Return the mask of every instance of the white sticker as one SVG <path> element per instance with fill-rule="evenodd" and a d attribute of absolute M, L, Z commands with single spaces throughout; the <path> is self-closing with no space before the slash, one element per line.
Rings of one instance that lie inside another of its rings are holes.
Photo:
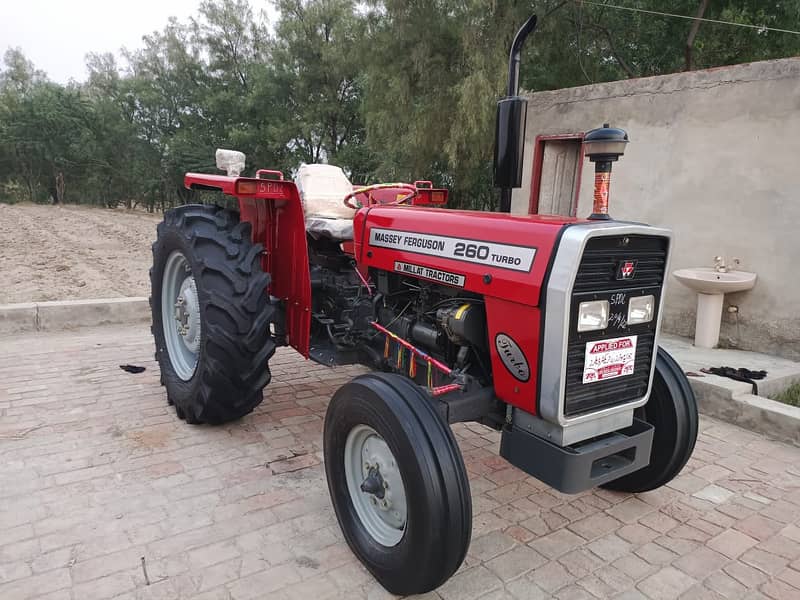
<path fill-rule="evenodd" d="M 424 266 L 397 261 L 394 262 L 394 270 L 397 272 L 442 283 L 453 286 L 464 287 L 465 283 L 465 276 L 441 270 L 429 268 Z"/>
<path fill-rule="evenodd" d="M 598 341 L 587 342 L 585 352 L 585 361 L 583 375 L 583 384 L 607 380 L 633 374 L 634 370 L 637 336 L 630 336 Z"/>
<path fill-rule="evenodd" d="M 370 229 L 369 245 L 374 246 L 395 249 L 415 253 L 436 256 L 523 272 L 530 272 L 536 252 L 535 248 L 436 235 L 377 228 Z"/>

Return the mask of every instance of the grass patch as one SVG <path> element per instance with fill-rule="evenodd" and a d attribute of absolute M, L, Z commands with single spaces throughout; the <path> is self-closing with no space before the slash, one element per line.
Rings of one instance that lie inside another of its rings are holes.
<path fill-rule="evenodd" d="M 796 407 L 800 407 L 800 383 L 794 383 L 785 390 L 775 396 L 773 399 L 780 402 Z"/>

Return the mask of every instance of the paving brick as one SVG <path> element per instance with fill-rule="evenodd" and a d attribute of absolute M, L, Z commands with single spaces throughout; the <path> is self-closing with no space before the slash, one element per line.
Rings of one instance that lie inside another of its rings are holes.
<path fill-rule="evenodd" d="M 696 583 L 695 579 L 672 567 L 666 567 L 648 577 L 638 584 L 637 588 L 641 591 L 649 598 L 656 600 L 671 600 L 679 597 Z"/>
<path fill-rule="evenodd" d="M 786 526 L 783 523 L 770 519 L 760 514 L 754 514 L 740 521 L 734 525 L 735 529 L 744 533 L 760 541 L 768 539 Z"/>
<path fill-rule="evenodd" d="M 733 530 L 727 530 L 714 537 L 708 542 L 708 546 L 714 550 L 730 558 L 736 558 L 748 549 L 758 543 L 757 540 L 741 532 Z"/>
<path fill-rule="evenodd" d="M 79 583 L 93 580 L 119 572 L 139 568 L 144 553 L 142 548 L 132 548 L 84 561 L 78 560 L 79 552 L 74 553 L 68 564 L 72 564 L 71 573 L 74 582 Z"/>
<path fill-rule="evenodd" d="M 761 588 L 761 592 L 766 596 L 775 600 L 796 600 L 798 596 L 798 589 L 785 583 L 785 582 L 777 580 L 773 580 L 764 584 Z"/>
<path fill-rule="evenodd" d="M 705 487 L 692 494 L 693 497 L 710 502 L 714 504 L 723 504 L 732 498 L 735 494 L 731 491 L 718 485 L 713 484 Z"/>
<path fill-rule="evenodd" d="M 122 572 L 95 579 L 89 582 L 75 584 L 73 590 L 75 597 L 85 600 L 103 600 L 117 596 L 134 589 L 136 585 L 131 574 L 127 572 Z"/>
<path fill-rule="evenodd" d="M 177 420 L 164 398 L 147 330 L 123 327 L 114 329 L 113 342 L 107 330 L 3 338 L 0 342 L 0 427 L 16 431 L 45 424 L 3 450 L 0 480 L 0 599 L 74 600 L 113 595 L 119 600 L 202 600 L 328 598 L 390 598 L 356 559 L 345 544 L 328 499 L 322 465 L 322 425 L 328 399 L 338 386 L 364 370 L 355 366 L 331 370 L 303 361 L 286 349 L 279 349 L 264 403 L 245 419 L 223 427 L 191 427 Z M 800 564 L 800 451 L 703 417 L 695 453 L 684 473 L 667 487 L 635 495 L 599 489 L 572 496 L 558 493 L 514 468 L 498 456 L 499 433 L 473 423 L 453 427 L 468 466 L 474 506 L 473 543 L 465 564 L 442 590 L 448 600 L 481 596 L 484 600 L 609 597 L 625 600 L 669 597 L 682 588 L 682 600 L 729 598 L 759 599 L 796 598 Z M 134 377 L 117 369 L 125 361 L 147 366 L 147 372 Z M 140 556 L 146 556 L 150 585 L 145 585 Z M 432 591 L 424 600 L 440 600 L 444 595 Z"/>
<path fill-rule="evenodd" d="M 583 588 L 576 585 L 569 585 L 559 590 L 555 595 L 556 600 L 593 600 L 595 597 Z"/>
<path fill-rule="evenodd" d="M 765 507 L 760 511 L 761 515 L 786 524 L 794 522 L 798 517 L 797 507 L 792 503 L 782 500 L 778 500 Z"/>
<path fill-rule="evenodd" d="M 16 561 L 18 562 L 0 564 L 0 584 L 7 583 L 30 576 L 32 573 L 31 567 L 26 563 L 22 561 Z"/>
<path fill-rule="evenodd" d="M 655 543 L 679 555 L 685 555 L 696 549 L 701 544 L 695 541 L 668 536 L 660 536 L 654 540 Z"/>
<path fill-rule="evenodd" d="M 679 555 L 664 547 L 654 542 L 650 542 L 635 550 L 635 554 L 650 564 L 657 566 L 663 566 L 668 564 L 677 559 Z"/>
<path fill-rule="evenodd" d="M 539 587 L 547 592 L 552 593 L 576 580 L 560 563 L 552 561 L 536 569 L 530 574 L 527 577 Z"/>
<path fill-rule="evenodd" d="M 730 561 L 727 557 L 707 547 L 699 547 L 693 551 L 682 556 L 674 562 L 674 566 L 682 571 L 698 580 L 702 580 L 709 574 L 719 569 Z"/>
<path fill-rule="evenodd" d="M 0 585 L 0 598 L 7 598 L 17 600 L 26 600 L 40 597 L 46 594 L 60 590 L 70 589 L 71 581 L 68 569 L 60 569 L 44 574 L 36 575 Z"/>
<path fill-rule="evenodd" d="M 612 563 L 614 566 L 633 580 L 639 581 L 659 568 L 639 557 L 634 554 L 629 554 L 618 559 Z"/>
<path fill-rule="evenodd" d="M 579 548 L 561 556 L 558 561 L 569 573 L 572 576 L 576 578 L 582 578 L 592 573 L 607 563 L 596 556 L 585 548 Z"/>
<path fill-rule="evenodd" d="M 657 511 L 646 515 L 638 520 L 639 524 L 643 525 L 658 532 L 663 534 L 666 533 L 677 526 L 679 522 L 661 511 Z"/>
<path fill-rule="evenodd" d="M 476 539 L 473 539 L 470 548 L 470 554 L 482 561 L 488 561 L 499 555 L 508 551 L 516 545 L 516 541 L 510 536 L 500 531 L 496 530 Z"/>
<path fill-rule="evenodd" d="M 625 525 L 615 532 L 619 537 L 636 546 L 641 546 L 655 539 L 660 534 L 656 531 L 639 523 Z"/>
<path fill-rule="evenodd" d="M 606 512 L 624 523 L 632 523 L 637 521 L 641 518 L 655 510 L 653 506 L 637 498 L 630 498 L 606 510 Z"/>
<path fill-rule="evenodd" d="M 552 559 L 560 556 L 565 553 L 578 547 L 585 543 L 584 539 L 577 535 L 566 529 L 560 529 L 550 534 L 542 537 L 535 540 L 529 544 L 534 550 L 548 558 Z"/>
<path fill-rule="evenodd" d="M 546 563 L 547 559 L 533 549 L 526 546 L 518 546 L 485 563 L 488 568 L 503 581 L 506 582 L 516 578 Z"/>
<path fill-rule="evenodd" d="M 445 600 L 449 600 L 477 598 L 494 590 L 502 588 L 502 581 L 485 567 L 479 566 L 461 572 L 457 574 L 436 591 Z"/>
<path fill-rule="evenodd" d="M 552 596 L 530 581 L 526 579 L 518 579 L 505 585 L 504 591 L 509 593 L 515 600 L 549 600 Z"/>
<path fill-rule="evenodd" d="M 726 598 L 735 599 L 742 598 L 748 590 L 743 584 L 723 571 L 717 571 L 708 576 L 704 582 L 705 586 Z"/>
<path fill-rule="evenodd" d="M 778 575 L 778 579 L 800 590 L 800 571 L 790 568 L 784 570 Z"/>
<path fill-rule="evenodd" d="M 586 547 L 596 555 L 603 560 L 610 562 L 630 552 L 631 548 L 630 544 L 615 534 L 610 534 L 589 543 Z"/>
<path fill-rule="evenodd" d="M 233 600 L 255 600 L 294 583 L 301 579 L 296 569 L 290 565 L 281 565 L 237 580 L 227 586 Z"/>
<path fill-rule="evenodd" d="M 744 586 L 749 589 L 755 589 L 770 578 L 763 572 L 742 562 L 736 561 L 729 564 L 723 568 L 725 573 L 735 579 Z"/>
<path fill-rule="evenodd" d="M 587 540 L 592 540 L 618 529 L 621 525 L 620 521 L 604 513 L 596 513 L 588 516 L 569 525 L 569 529 L 583 538 Z"/>
<path fill-rule="evenodd" d="M 198 585 L 200 593 L 215 589 L 219 590 L 223 586 L 234 581 L 238 580 L 240 576 L 245 576 L 242 572 L 242 564 L 243 560 L 239 558 L 217 563 L 201 570 L 193 572 L 199 573 L 199 581 Z M 230 594 L 226 587 L 225 594 Z"/>
<path fill-rule="evenodd" d="M 756 548 L 751 548 L 743 553 L 740 557 L 741 562 L 758 569 L 769 575 L 776 575 L 789 562 L 788 559 L 783 558 Z"/>
<path fill-rule="evenodd" d="M 693 471 L 693 475 L 709 482 L 712 482 L 729 477 L 734 473 L 731 470 L 715 464 L 706 465 Z"/>

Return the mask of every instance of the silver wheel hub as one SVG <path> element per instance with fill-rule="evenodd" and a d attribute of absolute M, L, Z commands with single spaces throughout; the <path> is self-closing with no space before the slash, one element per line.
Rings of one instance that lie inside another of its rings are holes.
<path fill-rule="evenodd" d="M 402 539 L 407 521 L 407 507 L 405 490 L 397 461 L 383 438 L 373 429 L 366 425 L 358 425 L 352 429 L 348 435 L 345 446 L 345 474 L 349 494 L 357 515 L 366 530 L 378 543 L 389 547 L 397 545 Z"/>
<path fill-rule="evenodd" d="M 175 305 L 175 320 L 177 323 L 176 330 L 182 338 L 183 342 L 190 351 L 196 354 L 198 352 L 200 343 L 200 332 L 201 326 L 200 321 L 199 302 L 197 294 L 196 284 L 193 276 L 190 275 L 183 280 Z"/>
<path fill-rule="evenodd" d="M 202 331 L 199 298 L 196 283 L 187 260 L 181 252 L 175 251 L 169 255 L 165 264 L 162 280 L 161 299 L 161 311 L 163 331 L 169 357 L 173 369 L 180 379 L 187 381 L 191 379 L 195 372 L 199 355 L 202 336 Z"/>

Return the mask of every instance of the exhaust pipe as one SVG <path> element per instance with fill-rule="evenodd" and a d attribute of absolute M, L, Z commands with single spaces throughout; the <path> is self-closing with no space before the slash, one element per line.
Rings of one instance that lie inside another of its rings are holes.
<path fill-rule="evenodd" d="M 494 161 L 494 186 L 500 189 L 500 202 L 499 211 L 508 213 L 511 209 L 512 189 L 521 187 L 523 166 L 525 129 L 527 108 L 527 100 L 519 96 L 519 72 L 522 48 L 527 38 L 536 28 L 537 16 L 533 14 L 522 26 L 516 34 L 511 46 L 509 58 L 507 96 L 498 101 L 497 108 Z"/>

